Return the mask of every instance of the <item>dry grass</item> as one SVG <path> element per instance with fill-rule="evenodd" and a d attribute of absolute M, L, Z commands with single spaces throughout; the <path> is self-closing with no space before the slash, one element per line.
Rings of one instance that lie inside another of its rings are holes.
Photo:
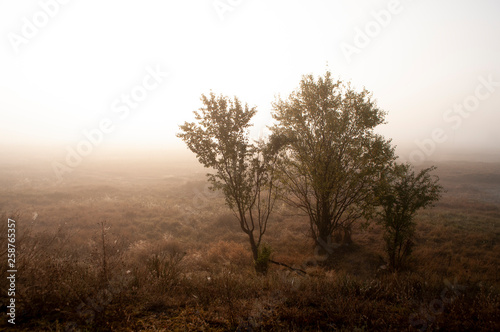
<path fill-rule="evenodd" d="M 438 164 L 442 182 L 447 192 L 437 206 L 418 214 L 417 243 L 410 268 L 398 274 L 389 274 L 381 267 L 385 264 L 381 228 L 373 224 L 367 229 L 354 228 L 352 245 L 336 249 L 331 255 L 329 269 L 316 266 L 306 220 L 284 206 L 280 206 L 271 221 L 265 240 L 274 249 L 273 259 L 306 270 L 306 277 L 274 265 L 267 276 L 255 276 L 246 238 L 227 209 L 221 196 L 208 192 L 203 176 L 180 172 L 168 177 L 154 173 L 147 178 L 131 176 L 113 178 L 110 170 L 88 170 L 55 187 L 40 174 L 7 169 L 2 172 L 0 197 L 3 222 L 9 213 L 17 211 L 18 233 L 17 327 L 25 330 L 70 331 L 86 330 L 217 331 L 255 331 L 378 330 L 382 331 L 443 330 L 500 330 L 500 266 L 500 168 L 498 164 L 467 164 Z M 107 224 L 103 243 L 102 230 L 97 223 L 106 220 Z M 3 311 L 8 299 L 3 291 L 0 297 Z M 1 222 L 0 231 L 6 234 L 6 224 Z M 7 282 L 3 277 L 0 287 L 7 289 Z M 0 272 L 5 276 L 6 266 L 2 263 Z M 1 237 L 1 248 L 6 247 L 6 239 Z M 2 323 L 6 327 L 5 314 Z"/>

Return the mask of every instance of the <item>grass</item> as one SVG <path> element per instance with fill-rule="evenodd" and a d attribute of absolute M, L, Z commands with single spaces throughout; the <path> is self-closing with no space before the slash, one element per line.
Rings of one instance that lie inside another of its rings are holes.
<path fill-rule="evenodd" d="M 255 274 L 247 240 L 225 205 L 222 196 L 207 190 L 203 174 L 181 169 L 166 176 L 158 170 L 142 175 L 143 171 L 109 165 L 105 168 L 89 167 L 74 174 L 60 186 L 54 186 L 39 172 L 5 167 L 0 178 L 0 210 L 4 211 L 0 231 L 7 235 L 5 219 L 11 215 L 18 223 L 17 234 L 16 329 L 28 331 L 261 331 L 315 331 L 319 330 L 364 331 L 500 330 L 499 266 L 500 262 L 500 168 L 498 164 L 462 163 L 437 164 L 441 182 L 447 192 L 435 207 L 419 213 L 416 246 L 409 269 L 399 273 L 390 273 L 386 271 L 381 227 L 373 223 L 367 229 L 353 228 L 353 245 L 337 248 L 329 258 L 329 268 L 319 267 L 308 233 L 307 220 L 285 206 L 278 206 L 264 239 L 272 249 L 272 259 L 308 271 L 305 277 L 273 264 L 265 277 Z M 3 312 L 9 299 L 3 291 L 0 296 Z M 1 278 L 0 289 L 7 289 L 7 279 Z M 7 328 L 6 315 L 2 315 L 1 324 Z M 6 248 L 6 238 L 2 236 L 0 246 Z M 2 263 L 0 273 L 6 275 L 6 265 Z M 98 223 L 107 221 L 104 230 Z M 1 259 L 6 262 L 6 252 Z"/>

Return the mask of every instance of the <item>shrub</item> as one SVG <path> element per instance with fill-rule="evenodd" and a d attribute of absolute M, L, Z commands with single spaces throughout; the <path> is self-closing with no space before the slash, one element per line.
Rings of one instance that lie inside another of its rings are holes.
<path fill-rule="evenodd" d="M 384 175 L 378 188 L 379 202 L 382 208 L 379 221 L 383 226 L 385 230 L 384 238 L 389 261 L 389 266 L 395 270 L 399 269 L 412 252 L 414 234 L 416 225 L 413 218 L 418 209 L 427 207 L 439 199 L 442 188 L 438 183 L 438 178 L 432 178 L 430 174 L 435 168 L 435 166 L 421 170 L 417 175 L 410 164 L 396 165 Z"/>
<path fill-rule="evenodd" d="M 256 260 L 254 262 L 256 271 L 261 274 L 266 274 L 268 270 L 268 266 L 270 261 L 270 257 L 272 253 L 272 251 L 271 247 L 267 244 L 263 243 L 259 248 L 258 252 L 258 256 Z"/>

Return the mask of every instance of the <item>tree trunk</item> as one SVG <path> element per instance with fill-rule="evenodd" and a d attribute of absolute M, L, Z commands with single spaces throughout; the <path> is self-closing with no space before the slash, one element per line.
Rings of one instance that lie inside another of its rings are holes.
<path fill-rule="evenodd" d="M 267 274 L 268 266 L 269 261 L 262 257 L 259 257 L 259 248 L 257 244 L 256 245 L 255 240 L 252 233 L 250 233 L 249 236 L 250 243 L 253 257 L 255 272 L 258 274 L 265 275 Z"/>
<path fill-rule="evenodd" d="M 344 234 L 342 243 L 348 245 L 352 244 L 353 243 L 352 238 L 351 236 L 352 232 L 351 226 L 346 226 L 343 228 Z"/>
<path fill-rule="evenodd" d="M 257 261 L 258 257 L 258 248 L 256 244 L 252 233 L 249 234 L 249 239 L 252 253 L 254 261 Z"/>

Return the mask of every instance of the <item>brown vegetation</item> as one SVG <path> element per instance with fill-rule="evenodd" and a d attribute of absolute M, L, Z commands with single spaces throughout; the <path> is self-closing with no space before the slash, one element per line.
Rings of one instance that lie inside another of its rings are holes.
<path fill-rule="evenodd" d="M 54 186 L 41 175 L 16 168 L 3 167 L 1 174 L 0 209 L 4 211 L 0 231 L 7 235 L 5 220 L 9 214 L 18 221 L 17 252 L 17 329 L 29 331 L 127 330 L 178 331 L 260 331 L 373 330 L 388 331 L 439 330 L 500 330 L 500 231 L 500 168 L 498 164 L 462 163 L 438 164 L 438 173 L 446 192 L 434 208 L 420 212 L 417 216 L 417 236 L 411 269 L 395 273 L 388 272 L 385 265 L 382 228 L 374 223 L 363 229 L 356 226 L 352 229 L 352 244 L 337 246 L 328 254 L 328 267 L 317 266 L 318 257 L 311 256 L 313 244 L 309 236 L 308 220 L 280 203 L 277 207 L 264 240 L 273 250 L 272 259 L 307 271 L 305 276 L 273 264 L 266 276 L 256 274 L 251 265 L 252 255 L 237 222 L 224 205 L 223 197 L 206 190 L 204 174 L 180 170 L 166 176 L 162 173 L 148 173 L 148 178 L 115 166 L 97 169 L 82 167 L 60 186 Z M 0 297 L 3 312 L 8 298 L 3 290 Z M 7 279 L 1 278 L 0 289 L 7 290 Z M 0 273 L 6 276 L 6 264 L 0 264 Z M 6 236 L 1 236 L 1 248 L 6 248 Z M 1 325 L 8 326 L 3 313 Z M 2 261 L 6 262 L 6 253 L 2 251 Z"/>

